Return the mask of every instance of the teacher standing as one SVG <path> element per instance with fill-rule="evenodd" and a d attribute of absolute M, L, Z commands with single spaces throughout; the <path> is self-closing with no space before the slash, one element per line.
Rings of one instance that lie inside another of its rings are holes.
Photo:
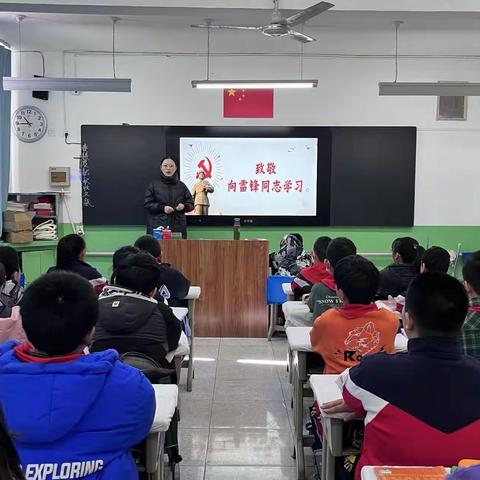
<path fill-rule="evenodd" d="M 148 187 L 145 194 L 144 206 L 147 212 L 147 233 L 151 234 L 154 228 L 161 227 L 169 227 L 174 232 L 181 232 L 183 238 L 187 238 L 187 225 L 185 213 L 192 211 L 194 208 L 194 204 L 192 196 L 188 188 L 183 182 L 178 179 L 177 172 L 177 165 L 169 156 L 162 161 L 160 168 L 160 178 L 152 182 Z"/>

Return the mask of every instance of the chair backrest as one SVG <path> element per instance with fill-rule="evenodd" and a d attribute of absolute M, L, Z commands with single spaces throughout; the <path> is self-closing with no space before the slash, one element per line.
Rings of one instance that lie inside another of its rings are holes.
<path fill-rule="evenodd" d="M 287 297 L 283 290 L 282 285 L 285 283 L 291 283 L 294 278 L 289 276 L 272 275 L 267 278 L 267 304 L 281 304 L 287 301 Z"/>

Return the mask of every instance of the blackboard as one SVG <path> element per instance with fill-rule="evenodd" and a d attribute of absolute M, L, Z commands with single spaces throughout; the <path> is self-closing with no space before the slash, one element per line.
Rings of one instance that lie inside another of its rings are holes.
<path fill-rule="evenodd" d="M 412 226 L 414 217 L 415 177 L 416 127 L 336 127 L 332 133 L 332 146 L 330 220 L 331 226 Z"/>
<path fill-rule="evenodd" d="M 238 127 L 83 125 L 81 131 L 82 136 L 85 192 L 83 208 L 84 223 L 88 225 L 145 225 L 143 202 L 146 186 L 158 175 L 161 159 L 168 155 L 178 159 L 178 139 L 182 136 L 240 136 L 317 137 L 323 146 L 318 155 L 317 217 L 255 217 L 241 220 L 245 225 L 390 226 L 412 226 L 414 218 L 416 133 L 415 127 L 258 127 L 250 126 Z M 232 225 L 233 217 L 201 217 L 189 216 L 189 224 L 218 225 Z"/>
<path fill-rule="evenodd" d="M 165 156 L 165 128 L 158 126 L 114 126 L 84 125 L 81 130 L 82 144 L 88 146 L 89 190 L 89 196 L 90 206 L 84 204 L 83 209 L 84 223 L 88 225 L 145 225 L 145 214 L 143 206 L 144 193 L 148 184 L 158 175 L 160 162 Z"/>

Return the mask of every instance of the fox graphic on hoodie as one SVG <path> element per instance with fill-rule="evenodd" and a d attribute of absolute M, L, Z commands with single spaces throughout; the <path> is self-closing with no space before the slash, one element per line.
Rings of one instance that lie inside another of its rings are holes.
<path fill-rule="evenodd" d="M 349 304 L 337 309 L 331 308 L 316 319 L 311 331 L 310 336 L 313 351 L 321 355 L 325 362 L 324 374 L 340 374 L 346 369 L 359 363 L 365 355 L 381 352 L 393 354 L 395 350 L 395 339 L 399 324 L 396 314 L 385 309 L 378 309 L 375 304 L 364 305 L 356 304 Z"/>
<path fill-rule="evenodd" d="M 58 357 L 43 362 L 31 361 L 22 352 L 26 345 L 17 346 L 17 342 L 8 342 L 0 346 L 0 403 L 4 411 L 8 429 L 19 453 L 26 480 L 66 480 L 71 479 L 96 480 L 134 480 L 138 478 L 137 469 L 129 449 L 147 436 L 153 421 L 155 410 L 155 399 L 153 387 L 141 372 L 122 363 L 114 350 L 79 356 L 73 360 L 58 362 Z"/>

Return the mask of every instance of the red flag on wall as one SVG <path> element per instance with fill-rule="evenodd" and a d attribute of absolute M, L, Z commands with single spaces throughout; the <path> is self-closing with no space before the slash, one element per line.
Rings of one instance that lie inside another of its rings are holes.
<path fill-rule="evenodd" d="M 274 93 L 273 89 L 232 89 L 224 89 L 224 118 L 273 118 L 273 101 Z"/>

